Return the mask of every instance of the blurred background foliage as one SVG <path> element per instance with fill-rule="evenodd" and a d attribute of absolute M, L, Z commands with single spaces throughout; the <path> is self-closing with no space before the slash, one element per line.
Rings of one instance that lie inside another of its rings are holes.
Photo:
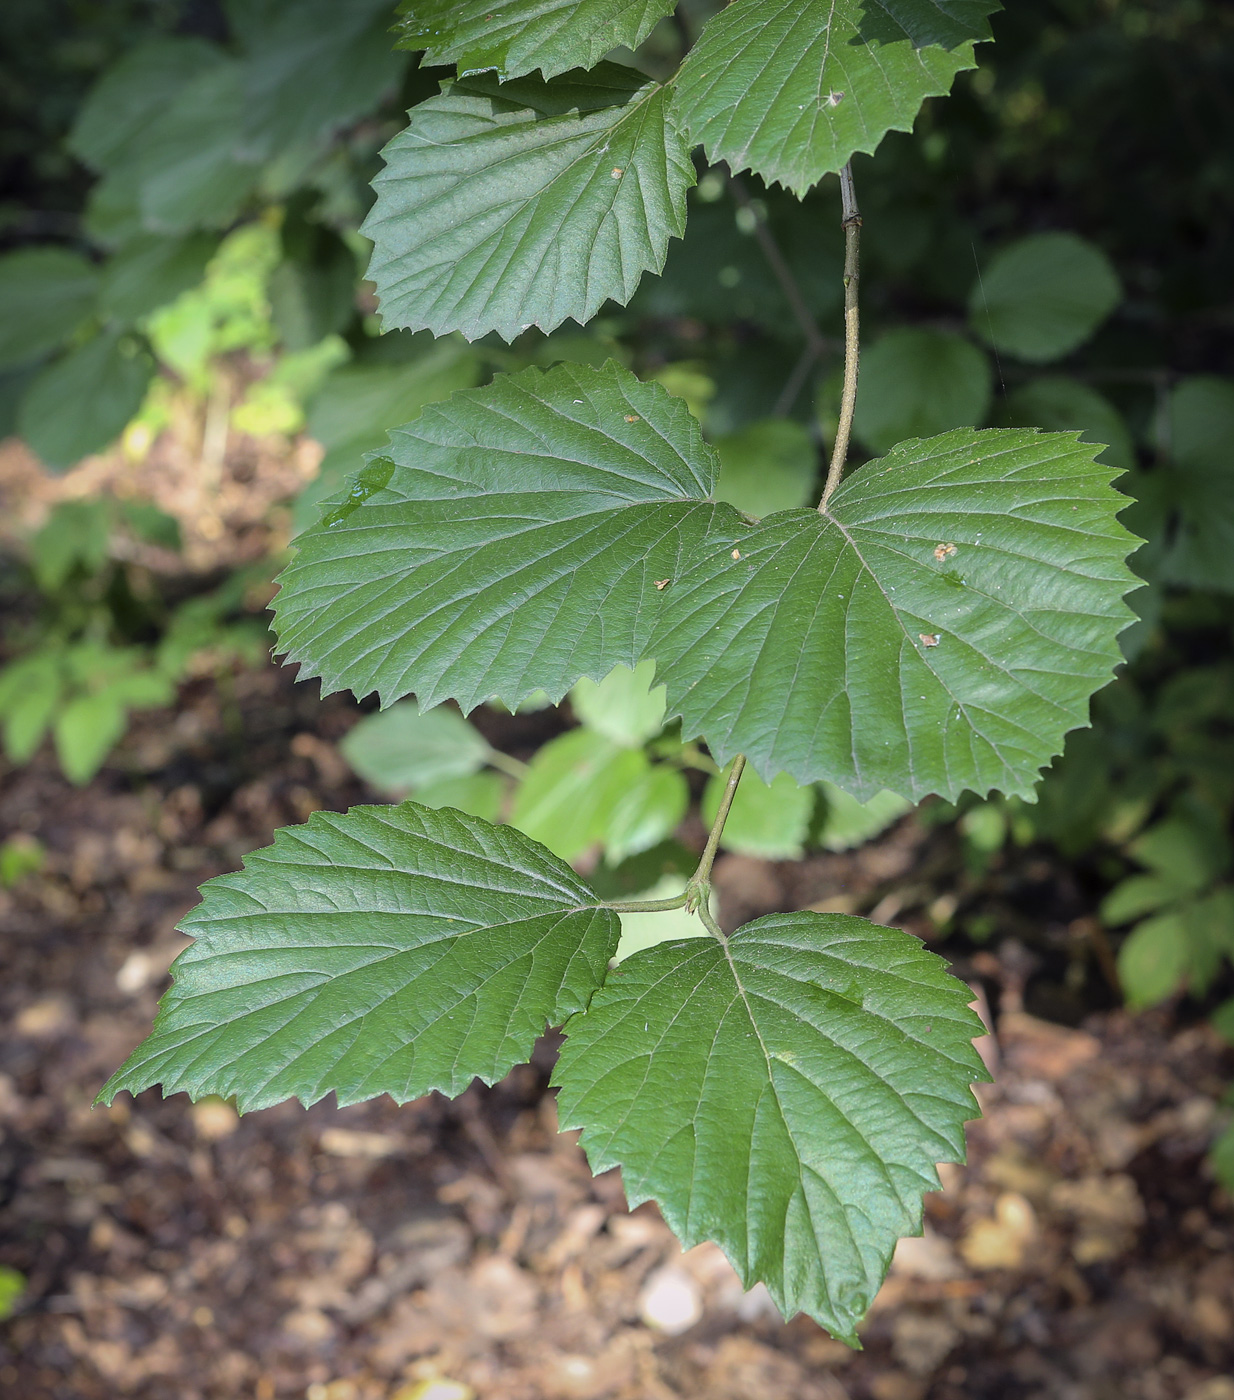
<path fill-rule="evenodd" d="M 382 146 L 441 76 L 390 45 L 390 0 L 12 0 L 0 10 L 0 426 L 67 485 L 29 529 L 9 533 L 1 571 L 0 733 L 9 763 L 25 763 L 48 740 L 69 780 L 89 781 L 140 709 L 168 705 L 182 679 L 254 662 L 268 645 L 261 614 L 281 553 L 371 450 L 426 403 L 525 364 L 619 359 L 688 400 L 722 455 L 720 494 L 754 516 L 812 501 L 839 405 L 842 242 L 833 180 L 802 201 L 701 164 L 686 236 L 625 308 L 610 304 L 589 327 L 475 343 L 380 331 L 359 229 Z M 919 819 L 956 824 L 974 882 L 1016 848 L 1052 848 L 1101 902 L 1097 966 L 1135 1008 L 1185 992 L 1234 1040 L 1234 655 L 1234 8 L 1217 0 L 1011 0 L 976 70 L 855 169 L 863 213 L 863 365 L 855 431 L 859 456 L 958 425 L 1034 425 L 1099 441 L 1129 500 L 1125 521 L 1144 539 L 1123 675 L 1096 699 L 1093 729 L 1075 732 L 1032 804 L 999 800 L 927 805 Z M 493 748 L 455 711 L 402 704 L 358 723 L 343 751 L 377 789 L 514 821 L 568 859 L 599 850 L 593 878 L 608 890 L 675 890 L 688 865 L 675 835 L 691 804 L 715 802 L 717 776 L 708 756 L 663 723 L 663 703 L 643 668 L 575 688 L 569 709 L 576 721 L 522 764 Z M 203 564 L 185 556 L 187 518 L 157 504 L 144 468 L 169 436 L 181 438 L 207 487 L 230 454 L 251 450 L 254 480 L 298 441 L 318 444 L 318 456 L 274 502 L 258 557 Z M 860 843 L 902 816 L 907 804 L 888 793 L 863 807 L 841 792 L 747 779 L 724 837 L 729 850 L 779 860 Z M 686 0 L 629 61 L 665 75 L 713 0 Z M 959 899 L 937 918 L 942 930 L 979 944 L 993 933 L 977 899 Z"/>

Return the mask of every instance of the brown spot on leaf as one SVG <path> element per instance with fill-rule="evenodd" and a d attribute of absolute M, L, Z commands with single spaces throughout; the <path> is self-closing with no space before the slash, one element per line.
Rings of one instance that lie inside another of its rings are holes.
<path fill-rule="evenodd" d="M 653 581 L 655 588 L 659 591 L 661 591 L 667 587 L 671 581 L 670 579 L 666 578 L 666 579 Z"/>
<path fill-rule="evenodd" d="M 739 549 L 733 548 L 731 555 L 732 559 L 736 560 L 740 560 L 742 556 Z"/>
<path fill-rule="evenodd" d="M 952 543 L 939 543 L 933 551 L 935 559 L 941 562 L 957 553 L 957 546 Z"/>
<path fill-rule="evenodd" d="M 940 642 L 940 638 L 939 634 L 935 634 L 922 633 L 918 636 L 924 647 L 929 648 L 938 646 Z"/>

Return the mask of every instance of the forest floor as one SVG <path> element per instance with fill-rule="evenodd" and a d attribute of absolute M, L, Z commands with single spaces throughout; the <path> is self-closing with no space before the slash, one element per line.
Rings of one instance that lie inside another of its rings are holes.
<path fill-rule="evenodd" d="M 334 747 L 359 711 L 269 667 L 186 685 L 176 710 L 146 715 L 89 788 L 70 788 L 46 755 L 25 769 L 0 771 L 0 836 L 23 832 L 46 848 L 45 866 L 0 895 L 0 1262 L 28 1276 L 28 1293 L 0 1334 L 0 1393 L 28 1400 L 276 1400 L 672 1400 L 1234 1400 L 1234 1209 L 1202 1165 L 1232 1065 L 1205 1027 L 1104 1009 L 1069 1027 L 1032 1016 L 1034 971 L 1044 960 L 1022 937 L 1037 915 L 1010 890 L 991 941 L 956 964 L 991 1007 L 996 1031 L 984 1048 L 997 1080 L 979 1091 L 986 1116 L 971 1126 L 969 1166 L 943 1168 L 944 1190 L 927 1198 L 925 1236 L 903 1243 L 854 1354 L 802 1317 L 783 1323 L 761 1288 L 747 1294 L 717 1248 L 681 1252 L 653 1207 L 627 1212 L 617 1172 L 592 1180 L 572 1134 L 557 1135 L 547 1082 L 554 1042 L 498 1086 L 398 1107 L 386 1100 L 344 1110 L 288 1104 L 239 1119 L 224 1101 L 122 1097 L 110 1110 L 90 1106 L 103 1080 L 148 1028 L 197 885 L 315 809 L 370 799 Z M 725 920 L 808 904 L 868 911 L 931 936 L 920 910 L 948 897 L 940 834 L 909 820 L 861 850 L 784 866 L 728 856 L 716 867 Z M 507 720 L 494 737 L 526 755 L 535 718 Z M 1054 880 L 1081 928 L 1084 899 L 1034 857 L 1037 887 Z"/>

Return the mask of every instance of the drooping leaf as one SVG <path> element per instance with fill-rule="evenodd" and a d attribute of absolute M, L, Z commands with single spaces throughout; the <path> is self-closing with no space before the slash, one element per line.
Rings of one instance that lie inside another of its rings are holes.
<path fill-rule="evenodd" d="M 656 597 L 679 572 L 683 551 L 732 508 L 705 503 L 715 479 L 716 459 L 683 404 L 612 363 L 600 369 L 562 364 L 546 372 L 530 369 L 426 408 L 419 419 L 392 434 L 389 452 L 375 457 L 319 524 L 298 537 L 299 553 L 283 574 L 274 607 L 280 648 L 333 691 L 347 686 L 359 697 L 377 689 L 385 704 L 414 692 L 426 708 L 453 697 L 466 712 L 494 696 L 512 708 L 542 687 L 555 703 L 583 675 L 600 681 L 618 664 L 633 668 L 645 653 Z"/>
<path fill-rule="evenodd" d="M 491 823 L 497 823 L 505 801 L 508 781 L 496 773 L 485 771 L 462 777 L 440 780 L 419 788 L 415 791 L 415 800 L 423 806 L 435 808 L 449 807 Z"/>
<path fill-rule="evenodd" d="M 24 764 L 35 754 L 47 733 L 62 697 L 63 679 L 60 655 L 48 647 L 10 664 L 0 671 L 0 734 L 6 756 L 13 764 Z"/>
<path fill-rule="evenodd" d="M 75 785 L 82 786 L 94 777 L 109 753 L 125 732 L 127 716 L 125 705 L 119 696 L 109 690 L 98 693 L 75 696 L 56 715 L 53 730 L 56 752 L 64 775 Z"/>
<path fill-rule="evenodd" d="M 1190 968 L 1192 951 L 1190 945 L 1187 912 L 1177 908 L 1140 922 L 1120 947 L 1117 960 L 1119 976 L 1128 1004 L 1135 1011 L 1158 1003 L 1180 988 Z"/>
<path fill-rule="evenodd" d="M 436 1089 L 455 1096 L 476 1076 L 491 1084 L 528 1055 L 547 1022 L 558 1023 L 585 1005 L 618 941 L 617 915 L 596 908 L 594 897 L 568 867 L 518 832 L 446 809 L 434 811 L 408 801 L 396 807 L 359 807 L 344 815 L 318 811 L 306 825 L 278 831 L 273 845 L 248 855 L 244 871 L 215 878 L 203 886 L 203 901 L 179 925 L 197 941 L 178 958 L 153 1031 L 102 1089 L 101 1100 L 161 1083 L 164 1093 L 234 1096 L 243 1112 L 295 1096 L 307 1105 L 334 1091 L 341 1106 L 385 1093 L 402 1103 Z"/>
<path fill-rule="evenodd" d="M 884 452 L 908 438 L 933 436 L 952 428 L 982 426 L 991 405 L 991 366 L 984 352 L 959 335 L 927 328 L 906 328 L 889 331 L 862 355 L 853 432 L 860 442 L 873 452 Z"/>
<path fill-rule="evenodd" d="M 779 774 L 769 783 L 764 783 L 756 773 L 747 771 L 740 782 L 721 839 L 723 849 L 764 859 L 781 860 L 799 858 L 802 854 L 814 801 L 813 793 L 809 787 L 799 787 L 788 774 Z M 711 776 L 704 791 L 701 807 L 703 819 L 709 826 L 715 821 L 725 784 L 723 777 Z"/>
<path fill-rule="evenodd" d="M 1122 288 L 1114 268 L 1099 247 L 1071 233 L 1053 232 L 1031 235 L 1003 250 L 981 273 L 970 294 L 969 317 L 973 330 L 1002 352 L 1036 364 L 1062 358 L 1088 339 L 1122 300 Z"/>
<path fill-rule="evenodd" d="M 579 1129 L 594 1172 L 619 1165 L 630 1206 L 653 1198 L 686 1248 L 710 1239 L 722 1246 L 747 1287 L 762 1280 L 785 1317 L 802 1310 L 849 1344 L 885 1273 L 898 1237 L 920 1231 L 922 1193 L 937 1188 L 936 1162 L 963 1160 L 963 1121 L 978 1114 L 969 1084 L 987 1077 L 970 1041 L 984 1029 L 967 1004 L 972 994 L 911 936 L 849 916 L 797 912 L 760 918 L 726 940 L 682 940 L 633 955 L 611 974 L 584 1014 L 572 1018 L 555 1075 L 562 1127 Z"/>
<path fill-rule="evenodd" d="M 872 152 L 888 130 L 909 130 L 925 97 L 947 93 L 957 72 L 976 66 L 971 41 L 949 50 L 938 47 L 917 48 L 908 37 L 889 43 L 862 39 L 862 0 L 735 0 L 707 23 L 676 78 L 676 107 L 692 140 L 702 143 L 712 161 L 726 160 L 734 171 L 750 170 L 801 195 L 826 174 L 839 171 L 855 152 Z"/>
<path fill-rule="evenodd" d="M 461 79 L 410 111 L 410 125 L 385 148 L 386 169 L 373 180 L 378 197 L 362 228 L 375 244 L 369 274 L 376 284 L 383 326 L 431 329 L 437 335 L 460 329 L 471 341 L 494 329 L 509 341 L 533 324 L 548 332 L 568 317 L 585 323 L 609 297 L 625 304 L 645 271 L 663 268 L 670 237 L 684 232 L 687 190 L 695 178 L 687 144 L 669 107 L 667 90 L 629 69 L 606 63 L 589 72 L 574 72 L 546 83 L 526 77 L 502 85 L 490 74 Z"/>
<path fill-rule="evenodd" d="M 617 667 L 600 683 L 584 678 L 571 691 L 571 704 L 575 714 L 582 724 L 618 744 L 636 748 L 659 733 L 663 725 L 665 706 L 663 687 L 653 685 L 654 664 L 644 660 L 633 670 L 623 666 Z"/>
<path fill-rule="evenodd" d="M 671 606 L 660 613 L 648 650 L 667 689 L 668 715 L 681 714 L 685 736 L 702 735 L 720 763 L 743 751 L 766 778 L 785 770 L 802 783 L 828 779 L 863 800 L 886 788 L 917 801 L 932 791 L 953 798 L 966 789 L 1030 796 L 1040 768 L 1061 750 L 1065 732 L 1088 722 L 1088 700 L 1120 660 L 1116 637 L 1132 616 L 1121 597 L 1137 583 L 1123 561 L 1135 540 L 1115 519 L 1125 500 L 1108 485 L 1111 470 L 1093 463 L 1094 450 L 1068 434 L 957 430 L 924 442 L 909 442 L 851 474 L 831 498 L 829 510 L 781 512 L 748 529 L 714 530 L 671 588 Z"/>
<path fill-rule="evenodd" d="M 640 784 L 651 765 L 642 751 L 620 746 L 592 731 L 580 727 L 552 740 L 537 751 L 519 788 L 510 819 L 513 824 L 560 857 L 570 861 L 604 838 L 611 814 L 628 790 Z"/>
<path fill-rule="evenodd" d="M 906 37 L 918 48 L 930 45 L 953 47 L 970 40 L 981 41 L 992 37 L 988 16 L 1002 8 L 1001 0 L 866 0 L 861 33 L 867 41 L 878 39 L 888 43 Z"/>
<path fill-rule="evenodd" d="M 347 734 L 339 748 L 353 770 L 382 791 L 406 791 L 444 780 L 466 777 L 478 772 L 487 762 L 491 748 L 475 728 L 454 711 L 444 705 L 422 713 L 414 701 L 406 701 L 359 721 Z"/>
<path fill-rule="evenodd" d="M 807 504 L 818 470 L 818 453 L 810 435 L 802 425 L 787 419 L 767 419 L 749 425 L 714 442 L 722 463 L 715 496 L 756 517 Z"/>
<path fill-rule="evenodd" d="M 98 272 L 83 256 L 66 248 L 48 246 L 19 249 L 0 257 L 0 369 L 10 369 L 38 359 L 64 344 L 92 311 L 98 289 Z"/>
<path fill-rule="evenodd" d="M 538 69 L 546 79 L 573 68 L 591 68 L 618 45 L 636 49 L 660 19 L 672 12 L 675 0 L 403 0 L 398 47 L 425 50 L 425 61 L 431 64 L 456 64 L 463 75 L 494 68 L 503 79 L 521 76 Z"/>
<path fill-rule="evenodd" d="M 20 434 L 47 467 L 65 470 L 87 455 L 107 449 L 140 407 L 153 374 L 153 363 L 143 347 L 112 331 L 99 335 L 47 367 L 31 384 L 20 405 L 18 424 Z"/>

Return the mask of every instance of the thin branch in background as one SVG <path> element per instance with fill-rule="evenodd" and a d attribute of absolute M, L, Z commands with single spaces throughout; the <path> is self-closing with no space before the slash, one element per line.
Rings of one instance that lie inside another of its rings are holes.
<path fill-rule="evenodd" d="M 970 241 L 977 273 L 978 285 L 986 317 L 990 344 L 993 350 L 1004 400 L 1007 398 L 1007 389 L 1000 357 L 995 337 L 991 313 L 984 289 L 983 277 L 975 243 Z"/>
<path fill-rule="evenodd" d="M 818 508 L 820 513 L 825 513 L 828 501 L 840 482 L 848 450 L 857 393 L 860 343 L 859 326 L 859 257 L 861 218 L 857 202 L 850 161 L 841 169 L 842 225 L 845 234 L 844 295 L 845 323 L 845 360 L 841 410 L 826 483 Z"/>
<path fill-rule="evenodd" d="M 749 212 L 753 221 L 753 233 L 803 333 L 814 358 L 825 352 L 830 344 L 818 325 L 762 211 L 755 205 L 739 178 L 730 174 L 729 185 L 735 201 L 740 208 Z"/>
<path fill-rule="evenodd" d="M 818 358 L 818 354 L 812 346 L 807 345 L 803 350 L 784 385 L 773 410 L 773 418 L 784 418 L 789 415 Z"/>

